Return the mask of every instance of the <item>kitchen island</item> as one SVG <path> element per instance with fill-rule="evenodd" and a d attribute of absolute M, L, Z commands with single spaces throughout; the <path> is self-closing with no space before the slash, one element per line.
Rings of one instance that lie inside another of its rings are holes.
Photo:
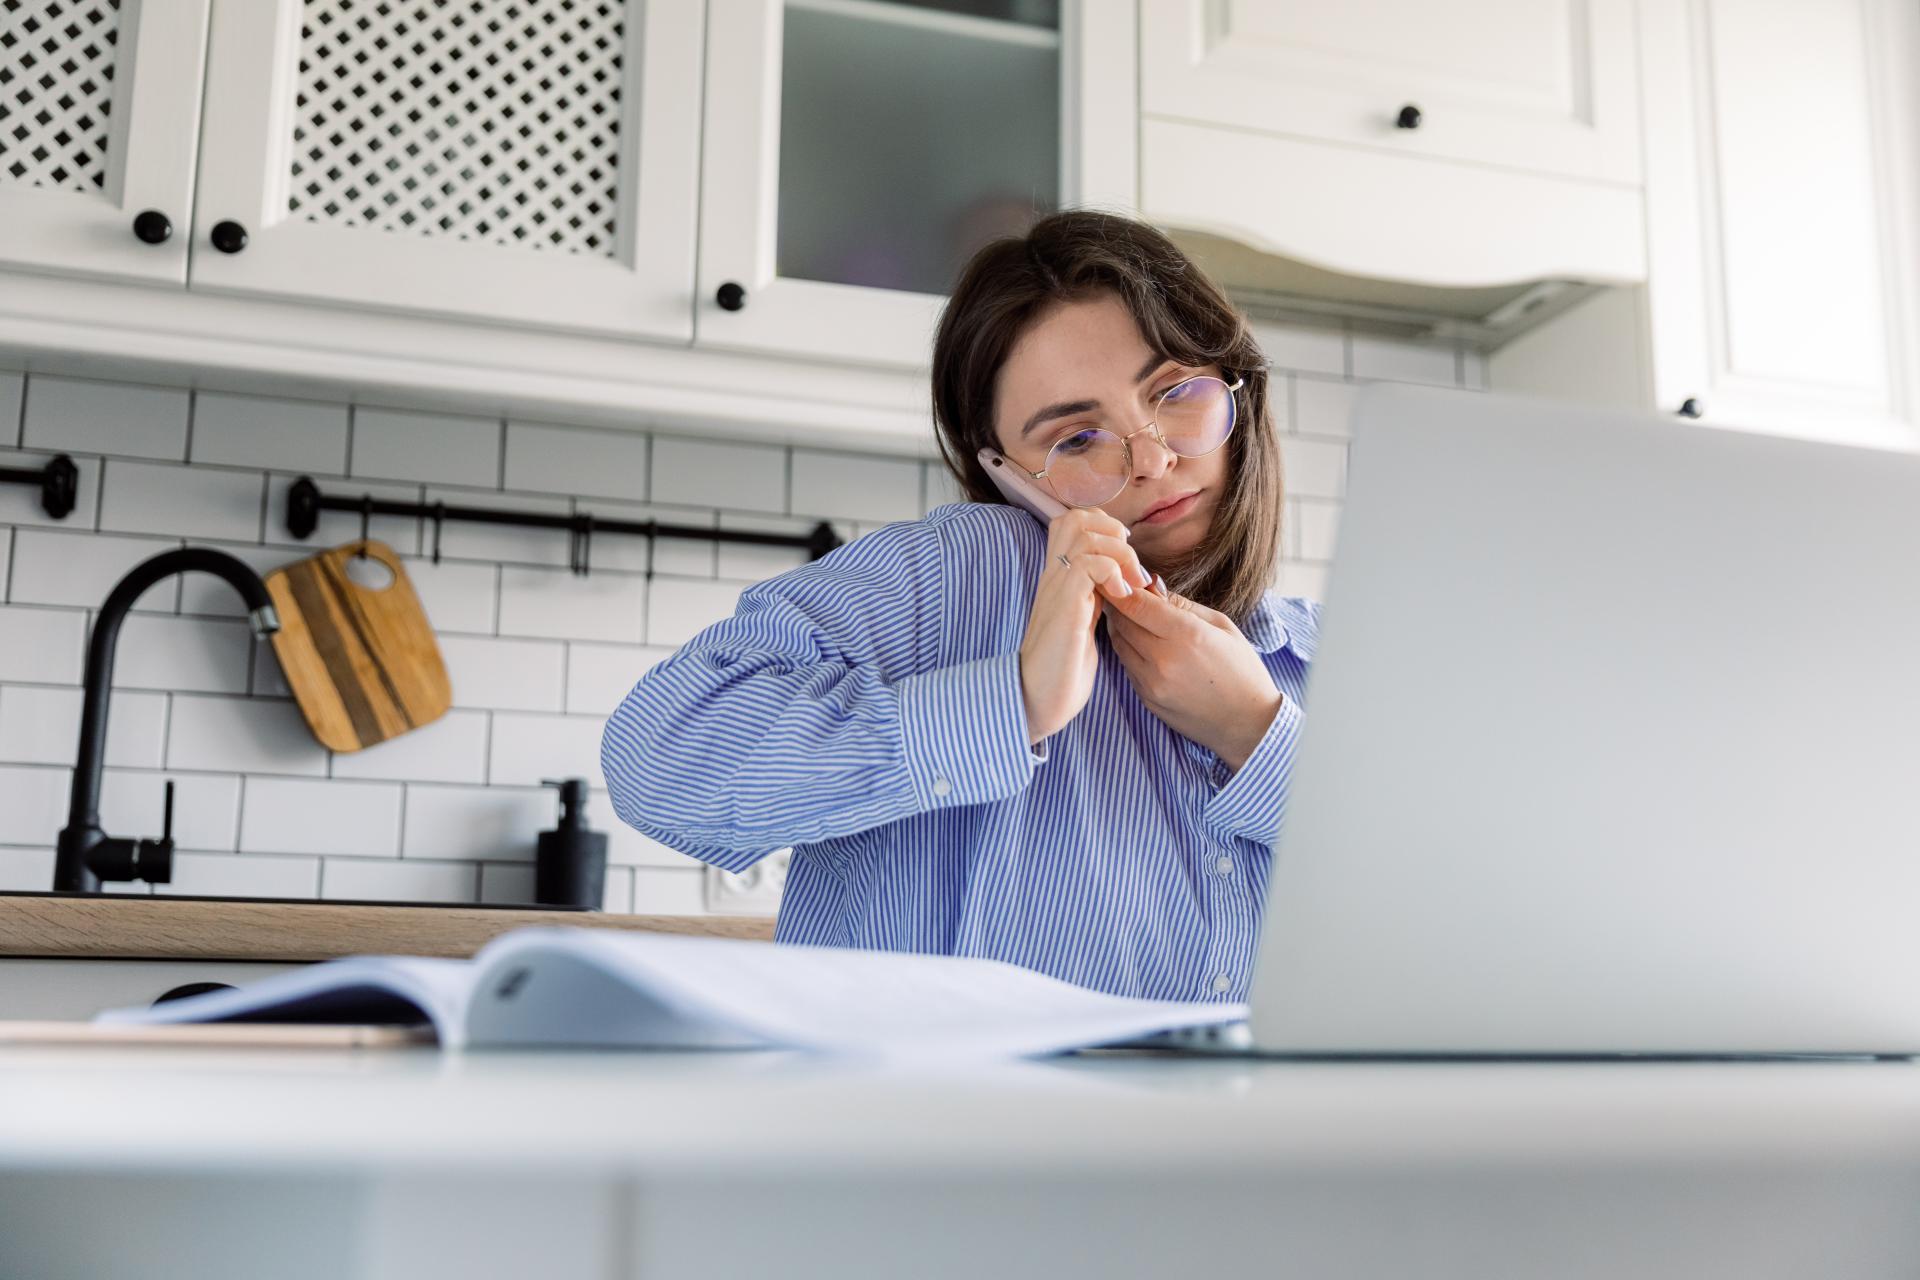
<path fill-rule="evenodd" d="M 0 1273 L 8 1276 L 305 1277 L 915 1276 L 1238 1275 L 1484 1277 L 1893 1277 L 1920 1273 L 1920 1070 L 1911 1062 L 1693 1063 L 1313 1063 L 1185 1058 L 1121 1050 L 974 1066 L 890 1066 L 769 1051 L 627 1053 L 19 1047 L 0 1049 Z"/>

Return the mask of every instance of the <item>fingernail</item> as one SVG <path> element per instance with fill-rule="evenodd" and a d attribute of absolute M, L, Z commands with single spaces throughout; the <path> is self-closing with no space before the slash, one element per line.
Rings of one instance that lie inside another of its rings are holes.
<path fill-rule="evenodd" d="M 1122 579 L 1119 583 L 1120 591 L 1123 596 L 1130 596 L 1133 592 L 1133 588 Z"/>

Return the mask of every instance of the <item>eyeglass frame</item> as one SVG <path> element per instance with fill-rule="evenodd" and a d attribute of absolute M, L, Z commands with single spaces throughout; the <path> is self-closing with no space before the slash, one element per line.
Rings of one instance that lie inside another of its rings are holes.
<path fill-rule="evenodd" d="M 1234 419 L 1225 437 L 1216 445 L 1200 454 L 1188 455 L 1173 451 L 1157 424 L 1158 406 L 1175 391 L 1191 382 L 1203 379 L 1210 379 L 1221 383 L 1231 395 L 1236 395 L 1245 385 L 1244 376 L 1236 374 L 1232 382 L 1211 374 L 1199 374 L 1179 381 L 1163 391 L 1155 398 L 1154 414 L 1146 425 L 1124 436 L 1101 427 L 1092 428 L 1114 436 L 1121 441 L 1126 459 L 1127 475 L 1131 475 L 1134 468 L 1131 440 L 1141 433 L 1151 431 L 1160 446 L 1175 457 L 1183 458 L 1207 456 L 1223 445 L 1238 425 L 1239 411 L 1238 400 L 1234 400 Z M 1019 468 L 1032 479 L 1044 479 L 1055 468 L 1049 463 L 1039 472 Z M 1121 483 L 1105 501 L 1125 490 L 1127 482 L 1123 479 Z M 1072 436 L 1066 436 L 1048 448 L 1049 460 L 1054 449 Z M 1067 502 L 1049 483 L 1048 488 L 1058 500 Z M 1009 462 L 1016 466 L 1021 465 L 1009 458 Z M 1067 503 L 1072 507 L 1080 504 Z"/>

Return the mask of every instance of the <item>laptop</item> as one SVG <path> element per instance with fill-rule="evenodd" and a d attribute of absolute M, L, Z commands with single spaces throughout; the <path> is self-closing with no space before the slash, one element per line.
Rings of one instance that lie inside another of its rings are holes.
<path fill-rule="evenodd" d="M 1727 430 L 1684 420 L 1494 394 L 1375 384 L 1356 396 L 1347 493 L 1281 836 L 1277 842 L 1245 1026 L 1164 1038 L 1167 1047 L 1305 1057 L 1909 1057 L 1920 1044 L 1920 456 Z"/>

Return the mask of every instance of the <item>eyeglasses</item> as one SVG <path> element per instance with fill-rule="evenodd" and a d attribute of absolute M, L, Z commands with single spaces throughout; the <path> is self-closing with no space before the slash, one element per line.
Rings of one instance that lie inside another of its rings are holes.
<path fill-rule="evenodd" d="M 1177 383 L 1159 396 L 1153 418 L 1143 428 L 1124 436 L 1096 427 L 1081 428 L 1060 439 L 1048 451 L 1044 470 L 1027 473 L 1036 479 L 1047 479 L 1060 500 L 1074 506 L 1098 506 L 1122 492 L 1134 470 L 1131 439 L 1149 430 L 1163 447 L 1184 459 L 1207 455 L 1225 442 L 1237 421 L 1237 393 L 1244 384 L 1239 376 L 1230 384 L 1217 377 L 1202 374 Z"/>

